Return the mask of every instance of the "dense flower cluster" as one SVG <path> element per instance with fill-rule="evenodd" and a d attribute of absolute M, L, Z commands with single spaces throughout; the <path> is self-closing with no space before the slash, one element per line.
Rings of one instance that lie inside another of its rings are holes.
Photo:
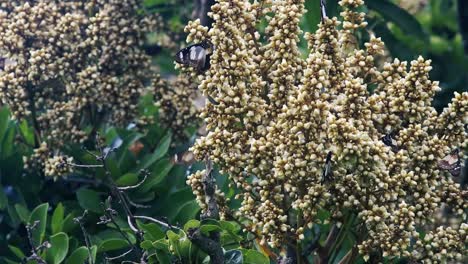
<path fill-rule="evenodd" d="M 215 47 L 210 59 L 211 68 L 199 75 L 200 87 L 204 94 L 212 97 L 216 103 L 208 102 L 202 113 L 209 133 L 197 141 L 193 151 L 199 159 L 210 158 L 228 174 L 233 185 L 241 191 L 237 198 L 243 201 L 238 214 L 248 219 L 250 232 L 261 232 L 262 242 L 273 247 L 281 247 L 304 238 L 304 231 L 316 224 L 318 211 L 324 209 L 331 212 L 331 222 L 339 226 L 355 218 L 353 225 L 359 229 L 359 252 L 366 256 L 376 251 L 385 256 L 405 256 L 420 261 L 427 259 L 458 259 L 465 254 L 466 232 L 466 211 L 468 207 L 468 192 L 455 182 L 447 171 L 439 168 L 438 162 L 455 149 L 467 148 L 468 93 L 456 94 L 451 104 L 439 115 L 431 105 L 434 94 L 440 89 L 437 82 L 429 80 L 430 62 L 420 57 L 409 64 L 396 59 L 380 67 L 376 60 L 384 51 L 384 42 L 372 35 L 362 48 L 357 45 L 356 32 L 366 28 L 365 15 L 356 11 L 364 0 L 341 0 L 343 22 L 325 17 L 314 34 L 305 33 L 309 49 L 308 59 L 302 59 L 298 46 L 299 38 L 302 32 L 298 24 L 305 11 L 303 0 L 259 1 L 233 0 L 219 0 L 212 8 L 213 27 L 209 29 L 194 21 L 187 26 L 188 41 L 209 41 Z M 421 238 L 416 230 L 426 230 L 440 207 L 444 204 L 451 209 L 449 213 L 461 220 L 455 227 L 440 227 Z M 199 173 L 189 179 L 196 193 L 200 195 Z M 262 21 L 268 21 L 265 28 L 258 27 Z M 332 156 L 327 167 L 325 162 L 327 155 Z"/>
<path fill-rule="evenodd" d="M 146 83 L 151 76 L 149 66 L 151 61 L 142 48 L 147 33 L 154 30 L 157 24 L 155 18 L 141 13 L 141 1 L 133 0 L 59 1 L 18 1 L 2 0 L 0 4 L 0 57 L 10 61 L 0 72 L 0 98 L 2 103 L 9 105 L 15 118 L 24 118 L 30 120 L 34 127 L 36 136 L 36 147 L 45 141 L 48 148 L 44 157 L 51 156 L 65 142 L 82 142 L 103 119 L 118 125 L 126 124 L 136 116 L 138 99 L 145 89 Z"/>
<path fill-rule="evenodd" d="M 155 78 L 153 82 L 154 93 L 155 100 L 159 108 L 159 119 L 162 125 L 169 128 L 173 131 L 174 141 L 172 142 L 182 142 L 187 140 L 189 135 L 186 129 L 189 128 L 194 128 L 200 122 L 198 117 L 199 112 L 194 102 L 198 96 L 197 85 L 192 81 L 184 76 L 180 75 L 170 80 L 165 80 L 161 78 Z"/>

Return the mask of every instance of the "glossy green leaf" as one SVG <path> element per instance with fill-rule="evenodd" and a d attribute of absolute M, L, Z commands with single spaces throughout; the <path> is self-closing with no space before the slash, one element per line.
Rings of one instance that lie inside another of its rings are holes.
<path fill-rule="evenodd" d="M 411 35 L 416 36 L 421 39 L 427 39 L 427 34 L 423 30 L 422 26 L 415 17 L 414 17 L 405 10 L 401 8 L 397 5 L 387 0 L 378 0 L 380 1 L 371 0 L 366 2 L 367 7 L 377 12 L 383 16 L 386 20 L 395 23 L 399 27 L 406 33 Z"/>
<path fill-rule="evenodd" d="M 78 200 L 78 202 L 83 209 L 91 211 L 99 214 L 103 212 L 102 210 L 100 197 L 99 197 L 98 193 L 92 190 L 84 188 L 82 188 L 77 191 L 76 195 Z"/>
<path fill-rule="evenodd" d="M 138 171 L 142 169 L 146 169 L 153 165 L 156 161 L 160 160 L 161 158 L 165 156 L 169 148 L 171 141 L 171 137 L 173 136 L 169 133 L 167 133 L 160 141 L 153 153 L 147 156 L 143 159 L 138 167 Z"/>
<path fill-rule="evenodd" d="M 35 145 L 35 140 L 34 129 L 31 127 L 29 125 L 26 120 L 23 119 L 20 123 L 19 126 L 19 130 L 22 136 L 28 145 L 33 146 Z"/>
<path fill-rule="evenodd" d="M 166 239 L 160 239 L 154 242 L 153 243 L 153 247 L 155 247 L 157 249 L 161 250 L 165 250 L 165 251 L 169 250 L 168 243 Z"/>
<path fill-rule="evenodd" d="M 71 255 L 67 258 L 65 263 L 68 264 L 83 264 L 89 260 L 89 250 L 85 246 L 81 246 L 83 247 L 78 248 L 70 254 Z"/>
<path fill-rule="evenodd" d="M 244 263 L 247 264 L 269 264 L 270 262 L 269 258 L 257 251 L 253 250 L 241 249 L 242 252 L 244 257 Z"/>
<path fill-rule="evenodd" d="M 154 248 L 154 247 L 151 241 L 150 240 L 146 240 L 140 243 L 140 247 L 145 250 L 149 250 L 153 248 Z"/>
<path fill-rule="evenodd" d="M 198 228 L 200 225 L 200 221 L 192 219 L 193 220 L 189 220 L 184 226 L 184 231 L 186 232 L 189 230 L 187 229 L 194 228 Z"/>
<path fill-rule="evenodd" d="M 69 240 L 67 234 L 66 234 L 62 232 L 54 235 L 50 237 L 49 242 L 51 243 L 51 247 L 47 250 L 47 257 L 48 263 L 54 264 L 58 264 L 62 262 L 65 258 L 68 252 L 69 248 Z"/>
<path fill-rule="evenodd" d="M 26 256 L 25 255 L 22 251 L 22 250 L 17 247 L 10 245 L 8 245 L 8 248 L 12 251 L 14 255 L 20 259 L 22 259 Z"/>
<path fill-rule="evenodd" d="M 9 115 L 9 111 L 7 107 L 3 106 L 0 110 L 0 142 L 2 142 L 2 138 L 3 139 L 8 127 L 10 119 Z"/>
<path fill-rule="evenodd" d="M 160 250 L 156 250 L 156 256 L 159 262 L 159 263 L 164 264 L 168 264 L 172 263 L 170 259 L 169 255 L 166 251 Z"/>
<path fill-rule="evenodd" d="M 15 132 L 15 128 L 11 126 L 9 127 L 8 127 L 4 136 L 1 142 L 1 149 L 0 154 L 2 158 L 6 158 L 12 155 L 13 153 L 15 144 L 14 143 Z"/>
<path fill-rule="evenodd" d="M 127 241 L 123 239 L 114 238 L 106 240 L 99 245 L 98 251 L 100 252 L 104 252 L 109 251 L 116 250 L 128 247 L 129 245 Z"/>
<path fill-rule="evenodd" d="M 193 201 L 189 201 L 181 206 L 180 205 L 180 209 L 178 212 L 175 217 L 175 221 L 178 222 L 185 222 L 196 217 L 199 214 L 200 208 L 198 204 L 195 200 L 191 200 Z"/>
<path fill-rule="evenodd" d="M 49 207 L 48 203 L 45 203 L 38 206 L 31 212 L 29 220 L 29 225 L 33 225 L 35 221 L 39 221 L 38 223 L 32 232 L 32 236 L 34 243 L 36 246 L 42 243 L 45 233 L 47 222 L 47 212 Z"/>
<path fill-rule="evenodd" d="M 319 24 L 321 20 L 320 1 L 321 0 L 307 0 L 309 1 L 305 1 L 305 7 L 307 10 L 304 17 L 305 19 L 305 29 L 309 32 L 315 32 L 318 28 L 318 24 Z"/>
<path fill-rule="evenodd" d="M 152 172 L 150 175 L 142 185 L 139 189 L 143 192 L 147 192 L 152 188 L 163 181 L 173 166 L 169 159 L 162 159 L 156 163 Z"/>
<path fill-rule="evenodd" d="M 176 254 L 179 258 L 182 257 L 180 251 L 180 246 L 179 239 L 181 238 L 179 234 L 177 234 L 171 230 L 170 229 L 167 233 L 167 236 L 171 245 L 174 250 Z"/>
<path fill-rule="evenodd" d="M 59 203 L 55 209 L 52 215 L 51 222 L 51 226 L 52 234 L 55 234 L 62 231 L 64 214 L 64 208 L 62 204 L 63 203 Z"/>
<path fill-rule="evenodd" d="M 15 206 L 16 212 L 17 212 L 20 219 L 23 223 L 27 223 L 29 221 L 30 213 L 28 209 L 23 205 L 21 204 L 15 204 Z"/>
<path fill-rule="evenodd" d="M 119 186 L 129 186 L 137 184 L 139 181 L 139 179 L 138 174 L 134 173 L 126 173 L 116 180 L 116 184 Z"/>
<path fill-rule="evenodd" d="M 62 226 L 62 231 L 67 233 L 73 230 L 77 225 L 77 223 L 75 223 L 73 219 L 76 216 L 72 213 L 70 213 L 64 218 Z"/>
<path fill-rule="evenodd" d="M 200 226 L 200 230 L 203 234 L 208 235 L 209 235 L 210 232 L 215 232 L 215 231 L 217 232 L 222 231 L 221 227 L 217 225 L 211 225 L 207 224 L 209 225 L 202 225 Z"/>
<path fill-rule="evenodd" d="M 1 258 L 0 260 L 2 260 L 7 264 L 17 264 L 19 263 L 6 258 Z"/>
<path fill-rule="evenodd" d="M 139 224 L 139 226 L 144 232 L 144 236 L 148 239 L 154 241 L 165 237 L 165 233 L 162 231 L 161 227 L 154 223 L 150 223 L 146 224 Z"/>
<path fill-rule="evenodd" d="M 229 250 L 224 253 L 224 258 L 225 264 L 240 264 L 244 263 L 243 259 L 243 255 L 241 251 L 239 250 Z"/>

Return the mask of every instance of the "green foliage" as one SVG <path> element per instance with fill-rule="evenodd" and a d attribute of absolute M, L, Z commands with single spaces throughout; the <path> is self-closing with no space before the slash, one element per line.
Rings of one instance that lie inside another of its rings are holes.
<path fill-rule="evenodd" d="M 142 219 L 135 222 L 142 231 L 142 239 L 138 237 L 128 224 L 124 210 L 115 198 L 107 204 L 117 211 L 116 221 L 98 224 L 106 211 L 106 198 L 113 195 L 104 168 L 77 168 L 66 177 L 54 179 L 46 178 L 38 172 L 24 169 L 23 156 L 30 156 L 36 143 L 34 128 L 24 120 L 13 120 L 7 107 L 0 107 L 0 263 L 19 263 L 31 254 L 25 227 L 38 221 L 32 232 L 32 243 L 36 248 L 46 241 L 50 243 L 50 247 L 41 250 L 39 255 L 49 263 L 77 264 L 82 263 L 103 263 L 105 256 L 117 256 L 136 246 L 146 253 L 151 263 L 208 263 L 208 255 L 191 242 L 187 235 L 190 229 L 199 228 L 204 236 L 219 232 L 226 263 L 267 264 L 273 259 L 273 255 L 260 247 L 253 234 L 243 233 L 241 223 L 229 220 L 199 219 L 200 209 L 190 188 L 185 183 L 187 174 L 202 168 L 201 162 L 190 166 L 174 163 L 173 154 L 185 152 L 192 142 L 174 142 L 173 133 L 158 124 L 158 109 L 151 94 L 141 98 L 138 108 L 141 117 L 153 117 L 156 122 L 146 125 L 130 126 L 126 128 L 115 127 L 111 124 L 100 124 L 98 131 L 107 146 L 120 142 L 106 160 L 112 181 L 119 187 L 137 185 L 144 179 L 141 170 L 148 170 L 148 176 L 138 187 L 125 192 L 130 200 L 145 207 L 132 206 L 132 214 L 146 216 L 169 223 L 169 227 Z M 411 60 L 420 54 L 433 60 L 432 79 L 441 81 L 443 91 L 434 103 L 439 109 L 447 103 L 453 91 L 465 89 L 468 78 L 468 58 L 463 52 L 461 36 L 458 32 L 455 0 L 431 0 L 428 6 L 413 16 L 393 2 L 386 0 L 368 0 L 366 4 L 372 31 L 382 38 L 392 56 Z M 168 21 L 167 29 L 172 31 L 171 36 L 178 44 L 183 42 L 182 28 L 187 22 L 193 4 L 181 5 L 181 1 L 144 0 L 146 11 L 160 14 L 164 21 Z M 94 155 L 98 155 L 99 151 L 91 134 L 97 131 L 88 131 L 91 137 L 81 145 L 69 144 L 64 146 L 66 153 L 74 158 L 76 164 L 99 165 Z M 350 230 L 355 216 L 351 213 L 339 238 L 341 247 L 333 249 L 334 259 L 339 260 L 356 244 L 355 238 Z M 303 247 L 317 237 L 320 244 L 324 243 L 331 226 L 327 222 L 331 216 L 329 212 L 321 210 L 317 215 L 316 232 L 308 231 Z M 304 30 L 314 33 L 320 20 L 319 0 L 312 0 L 305 3 L 307 12 L 302 22 Z M 154 59 L 163 74 L 174 74 L 173 59 L 174 50 L 162 49 Z M 236 189 L 227 185 L 226 176 L 215 172 L 220 187 L 229 199 L 236 195 Z M 336 1 L 327 1 L 327 13 L 330 17 L 340 14 Z M 148 35 L 148 42 L 152 45 L 163 39 L 163 35 Z M 85 231 L 75 219 L 82 215 L 85 210 L 89 213 L 81 221 Z M 232 210 L 237 209 L 239 201 L 232 200 L 229 204 Z M 121 259 L 136 259 L 136 252 Z M 142 147 L 137 151 L 132 148 L 138 144 Z M 307 44 L 302 39 L 301 44 L 304 50 Z M 358 36 L 364 41 L 369 36 Z M 90 151 L 82 150 L 83 145 Z"/>

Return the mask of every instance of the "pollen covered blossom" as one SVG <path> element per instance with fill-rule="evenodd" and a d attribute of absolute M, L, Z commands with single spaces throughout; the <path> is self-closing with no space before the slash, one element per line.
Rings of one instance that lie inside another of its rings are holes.
<path fill-rule="evenodd" d="M 374 253 L 391 257 L 407 257 L 417 261 L 436 259 L 457 260 L 466 254 L 466 211 L 468 207 L 468 191 L 455 182 L 451 174 L 437 164 L 455 149 L 460 149 L 460 161 L 468 144 L 468 93 L 456 93 L 450 105 L 439 114 L 430 104 L 439 88 L 438 82 L 429 80 L 430 62 L 420 57 L 409 63 L 395 59 L 382 65 L 377 61 L 384 52 L 384 42 L 371 33 L 366 43 L 359 45 L 356 36 L 367 27 L 365 15 L 357 11 L 363 0 L 341 0 L 342 21 L 324 16 L 317 31 L 303 34 L 308 45 L 308 56 L 304 60 L 298 48 L 302 33 L 299 21 L 306 11 L 302 0 L 259 1 L 219 0 L 212 8 L 210 15 L 215 21 L 210 29 L 203 27 L 195 20 L 186 27 L 189 42 L 209 41 L 214 47 L 209 69 L 202 73 L 192 70 L 192 75 L 198 75 L 199 87 L 204 94 L 212 98 L 201 112 L 209 132 L 197 140 L 193 150 L 199 160 L 208 157 L 229 175 L 230 183 L 240 191 L 235 198 L 242 201 L 238 215 L 248 222 L 246 230 L 261 235 L 262 242 L 276 249 L 303 240 L 305 231 L 317 224 L 323 224 L 317 215 L 324 210 L 330 212 L 329 221 L 339 227 L 348 222 L 358 229 L 358 250 L 365 258 Z M 449 208 L 450 216 L 458 220 L 454 226 L 434 226 L 434 216 L 443 205 Z M 196 194 L 200 196 L 199 173 L 188 179 Z M 327 153 L 331 153 L 331 171 L 325 169 Z M 426 231 L 426 237 L 420 236 L 419 230 Z"/>

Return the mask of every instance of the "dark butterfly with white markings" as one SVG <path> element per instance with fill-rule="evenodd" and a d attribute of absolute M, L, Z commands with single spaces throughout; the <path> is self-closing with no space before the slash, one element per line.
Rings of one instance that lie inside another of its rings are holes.
<path fill-rule="evenodd" d="M 460 175 L 461 171 L 461 163 L 459 153 L 459 149 L 457 148 L 450 153 L 441 160 L 438 161 L 438 167 L 445 170 L 448 170 L 452 176 L 456 177 Z"/>
<path fill-rule="evenodd" d="M 383 143 L 387 146 L 391 147 L 392 151 L 394 152 L 398 152 L 399 148 L 398 148 L 396 139 L 394 138 L 394 134 L 392 133 L 388 133 L 390 134 L 387 134 L 383 137 L 381 139 Z"/>
<path fill-rule="evenodd" d="M 191 45 L 187 47 L 182 49 L 176 53 L 175 60 L 178 63 L 188 66 L 196 68 L 198 72 L 202 72 L 208 70 L 210 66 L 210 59 L 211 51 L 213 47 L 212 44 L 207 41 L 203 41 L 203 42 Z"/>
<path fill-rule="evenodd" d="M 328 182 L 331 180 L 333 175 L 332 176 L 331 163 L 332 153 L 333 152 L 329 151 L 326 158 L 325 163 L 325 165 L 323 169 L 321 183 Z"/>

